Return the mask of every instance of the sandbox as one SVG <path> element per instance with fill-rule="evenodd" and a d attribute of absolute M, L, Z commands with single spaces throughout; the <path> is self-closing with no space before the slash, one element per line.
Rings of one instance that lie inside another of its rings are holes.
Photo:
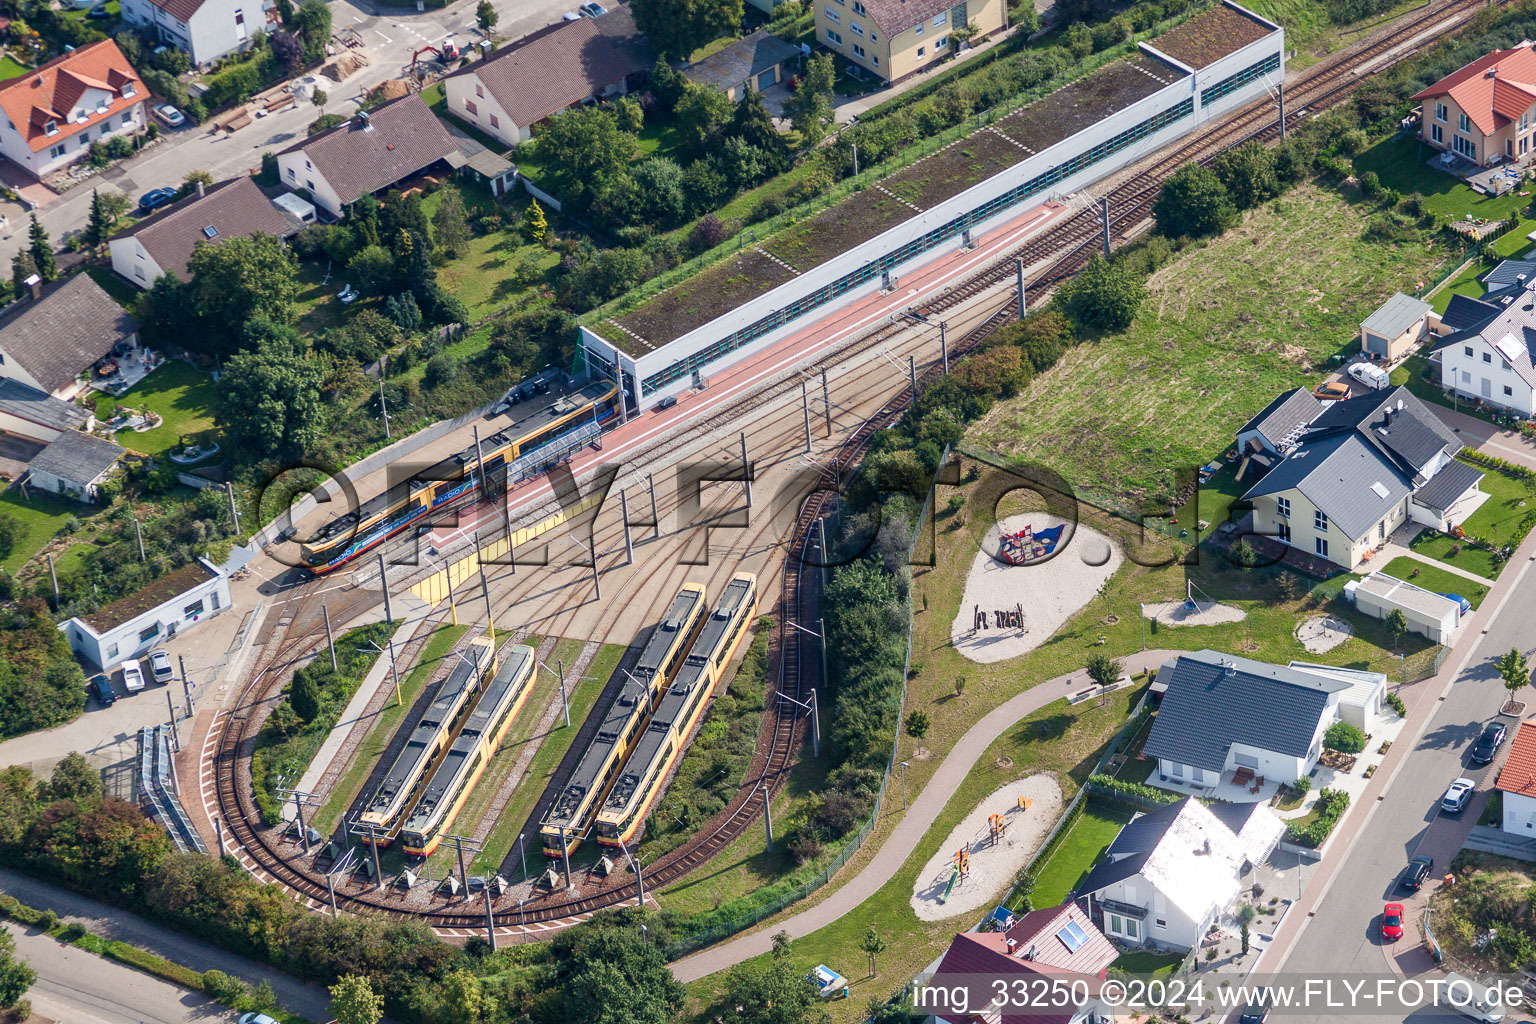
<path fill-rule="evenodd" d="M 1118 570 L 1124 558 L 1118 548 L 1100 533 L 1042 512 L 1008 517 L 988 531 L 970 569 L 961 605 L 951 628 L 952 645 L 973 662 L 992 663 L 1018 657 L 1041 645 L 1078 611 L 1095 599 L 1100 586 Z M 1050 556 L 1014 566 L 1003 559 L 1001 537 L 1017 534 L 1027 526 L 1038 534 L 1065 527 Z"/>
<path fill-rule="evenodd" d="M 1004 785 L 983 800 L 950 834 L 917 876 L 910 904 L 919 920 L 936 921 L 965 914 L 973 914 L 992 905 L 1005 894 L 1018 871 L 1026 865 L 1053 828 L 1063 809 L 1063 796 L 1054 776 L 1038 773 Z M 969 856 L 969 872 L 955 879 L 954 864 L 957 852 L 964 848 Z M 989 817 L 1001 814 L 1007 826 L 995 844 L 990 836 Z M 1018 809 L 1021 796 L 1032 802 L 1027 810 Z"/>

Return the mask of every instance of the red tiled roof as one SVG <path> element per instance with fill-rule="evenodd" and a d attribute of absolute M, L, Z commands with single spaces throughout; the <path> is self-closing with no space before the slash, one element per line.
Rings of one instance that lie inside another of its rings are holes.
<path fill-rule="evenodd" d="M 1416 101 L 1449 94 L 1483 134 L 1490 134 L 1517 117 L 1536 102 L 1536 87 L 1525 83 L 1536 82 L 1536 54 L 1530 46 L 1491 52 L 1413 96 Z"/>
<path fill-rule="evenodd" d="M 0 108 L 25 136 L 32 151 L 40 151 L 100 122 L 102 117 L 109 117 L 142 101 L 146 92 L 126 58 L 109 38 L 64 55 L 23 76 L 0 85 Z M 91 88 L 112 94 L 107 109 L 99 115 L 93 106 L 84 122 L 69 121 L 69 116 Z M 136 94 L 132 97 L 123 96 L 123 88 L 131 84 Z M 48 121 L 53 121 L 56 129 L 51 135 L 45 130 Z"/>
<path fill-rule="evenodd" d="M 1523 722 L 1519 725 L 1495 787 L 1502 791 L 1536 797 L 1536 722 Z"/>

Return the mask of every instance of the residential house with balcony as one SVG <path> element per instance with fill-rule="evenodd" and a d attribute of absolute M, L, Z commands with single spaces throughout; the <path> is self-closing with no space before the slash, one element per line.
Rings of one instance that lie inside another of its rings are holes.
<path fill-rule="evenodd" d="M 1489 166 L 1505 161 L 1528 163 L 1533 147 L 1533 116 L 1536 112 L 1536 52 L 1527 44 L 1488 53 L 1411 97 L 1420 104 L 1420 138 L 1432 147 L 1454 153 L 1479 166 Z"/>
<path fill-rule="evenodd" d="M 255 34 L 278 20 L 274 0 L 122 0 L 121 11 L 124 20 L 165 44 L 186 51 L 197 66 L 207 65 L 229 53 L 246 49 Z"/>
<path fill-rule="evenodd" d="M 952 33 L 964 29 L 971 39 L 985 38 L 1007 26 L 1007 5 L 1002 0 L 862 0 L 815 0 L 813 5 L 816 41 L 881 81 L 894 83 L 951 56 L 959 47 Z"/>
<path fill-rule="evenodd" d="M 0 128 L 0 154 L 38 179 L 86 157 L 92 143 L 138 132 L 144 127 L 144 104 L 148 93 L 117 44 L 108 38 L 63 55 L 26 74 L 0 84 L 0 109 L 5 119 Z"/>
<path fill-rule="evenodd" d="M 1536 328 L 1536 262 L 1510 260 L 1503 263 L 1483 279 L 1487 292 L 1479 299 L 1455 295 L 1443 321 L 1455 329 L 1439 338 L 1430 354 L 1431 364 L 1438 364 L 1441 388 L 1455 392 L 1462 400 L 1528 419 L 1536 416 L 1536 360 L 1533 356 Z M 1514 273 L 1511 281 L 1500 271 Z"/>

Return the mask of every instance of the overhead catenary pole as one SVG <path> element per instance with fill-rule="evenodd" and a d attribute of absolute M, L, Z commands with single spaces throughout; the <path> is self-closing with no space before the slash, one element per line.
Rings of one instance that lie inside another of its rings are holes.
<path fill-rule="evenodd" d="M 827 374 L 824 366 L 820 372 L 823 395 L 825 424 L 828 438 L 832 436 L 832 415 Z"/>
<path fill-rule="evenodd" d="M 943 373 L 947 376 L 949 373 L 949 359 L 947 345 L 947 321 L 940 321 L 940 337 L 942 368 Z"/>
<path fill-rule="evenodd" d="M 524 848 L 524 834 L 520 833 L 518 839 L 518 848 L 520 857 L 522 864 L 523 878 L 523 882 L 526 883 L 528 879 L 526 856 Z"/>
<path fill-rule="evenodd" d="M 822 680 L 825 683 L 829 683 L 830 677 L 828 673 L 827 656 L 827 645 L 825 621 L 824 618 L 818 618 L 818 627 L 820 635 L 820 645 Z"/>
<path fill-rule="evenodd" d="M 1282 141 L 1286 139 L 1286 121 L 1284 99 L 1284 85 L 1282 80 L 1279 84 L 1277 93 L 1278 97 L 1279 117 L 1279 134 Z"/>
<path fill-rule="evenodd" d="M 371 822 L 360 825 L 353 825 L 349 831 L 353 834 L 363 838 L 370 848 L 372 853 L 373 877 L 376 891 L 383 888 L 377 839 L 381 838 L 377 826 Z"/>
<path fill-rule="evenodd" d="M 751 509 L 753 502 L 751 480 L 751 469 L 748 454 L 745 433 L 743 430 L 739 435 L 743 466 L 743 476 L 747 507 Z"/>
<path fill-rule="evenodd" d="M 173 744 L 176 751 L 180 751 L 179 735 L 177 730 L 175 706 L 169 690 L 167 690 L 166 694 L 169 712 Z"/>
<path fill-rule="evenodd" d="M 1110 255 L 1110 234 L 1109 201 L 1107 194 L 1101 200 L 1103 239 L 1104 254 L 1107 259 Z"/>
<path fill-rule="evenodd" d="M 767 787 L 765 784 L 760 791 L 762 801 L 765 824 L 766 844 L 765 851 L 771 853 L 773 849 L 773 836 L 770 801 Z"/>
<path fill-rule="evenodd" d="M 54 558 L 50 552 L 46 557 L 49 570 L 53 593 L 56 602 L 60 600 L 60 592 L 56 574 Z"/>
<path fill-rule="evenodd" d="M 490 952 L 496 952 L 496 943 L 494 917 L 491 895 L 491 880 L 487 877 L 483 889 L 485 904 L 487 935 Z"/>
<path fill-rule="evenodd" d="M 830 560 L 825 533 L 825 517 L 818 517 L 817 521 L 818 535 L 818 548 L 820 565 L 819 570 L 819 581 L 824 592 L 827 582 L 827 576 Z"/>
<path fill-rule="evenodd" d="M 235 498 L 232 482 L 226 481 L 225 485 L 225 489 L 228 500 L 233 528 L 234 532 L 238 534 L 240 529 L 239 524 L 239 514 Z"/>
<path fill-rule="evenodd" d="M 489 593 L 484 561 L 478 557 L 480 546 L 478 531 L 475 531 L 475 542 L 483 595 L 487 609 L 489 637 L 493 647 L 495 643 L 494 620 L 494 614 L 491 599 Z"/>
<path fill-rule="evenodd" d="M 805 438 L 805 449 L 806 453 L 810 453 L 812 449 L 812 444 L 811 429 L 807 383 L 802 378 L 802 400 L 804 420 Z"/>
<path fill-rule="evenodd" d="M 183 657 L 178 654 L 178 663 L 181 680 L 183 684 L 184 696 L 188 718 L 190 719 L 193 713 L 192 706 L 192 701 L 190 693 L 191 687 L 186 671 Z"/>
<path fill-rule="evenodd" d="M 592 576 L 596 599 L 600 601 L 602 599 L 598 565 L 597 554 L 595 547 L 595 528 L 589 535 L 589 551 L 592 567 Z"/>
<path fill-rule="evenodd" d="M 379 397 L 382 417 L 387 440 L 392 440 L 384 388 L 385 379 L 387 375 L 387 356 L 382 356 L 380 360 Z"/>
<path fill-rule="evenodd" d="M 817 697 L 817 690 L 813 687 L 809 692 L 811 711 L 813 742 L 813 756 L 819 757 L 820 728 L 819 723 L 819 707 Z M 825 641 L 823 637 L 823 651 L 825 648 Z"/>
<path fill-rule="evenodd" d="M 568 844 L 566 838 L 565 825 L 557 825 L 561 851 L 565 880 L 567 891 L 574 888 L 571 878 Z"/>
<path fill-rule="evenodd" d="M 328 610 L 328 605 L 322 603 L 322 610 L 332 672 L 335 673 L 339 671 L 333 636 Z"/>
<path fill-rule="evenodd" d="M 909 381 L 912 393 L 912 400 L 914 404 L 918 401 L 918 391 L 915 373 L 915 358 L 909 355 Z"/>
<path fill-rule="evenodd" d="M 620 495 L 621 501 L 621 513 L 623 524 L 627 566 L 633 563 L 633 544 L 632 535 L 627 508 L 627 496 L 625 490 L 621 489 Z"/>
<path fill-rule="evenodd" d="M 660 535 L 659 528 L 659 516 L 657 510 L 657 506 L 653 478 L 652 474 L 648 473 L 646 478 L 648 486 L 653 522 L 653 526 L 654 536 L 659 539 Z"/>
<path fill-rule="evenodd" d="M 1024 276 L 1024 262 L 1022 258 L 1016 258 L 1016 283 L 1018 314 L 1021 319 L 1027 311 L 1026 294 Z"/>
<path fill-rule="evenodd" d="M 327 871 L 326 879 L 330 904 L 333 918 L 339 915 L 335 893 L 334 877 Z"/>
<path fill-rule="evenodd" d="M 393 620 L 388 584 L 386 567 L 382 550 L 378 555 L 378 562 L 380 574 L 381 589 L 384 601 L 386 621 L 392 624 Z"/>
<path fill-rule="evenodd" d="M 393 637 L 391 636 L 387 641 L 392 679 L 397 697 L 397 706 L 403 706 L 403 697 L 400 685 L 395 654 L 393 646 Z"/>
<path fill-rule="evenodd" d="M 147 560 L 142 534 L 141 524 L 136 514 L 133 518 L 139 555 L 141 564 Z"/>

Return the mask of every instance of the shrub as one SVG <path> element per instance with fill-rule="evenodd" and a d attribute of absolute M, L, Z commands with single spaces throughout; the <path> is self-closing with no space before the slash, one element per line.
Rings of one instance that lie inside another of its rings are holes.
<path fill-rule="evenodd" d="M 1310 791 L 1312 780 L 1310 775 L 1303 775 L 1292 784 L 1292 788 L 1299 794 L 1304 795 Z"/>
<path fill-rule="evenodd" d="M 246 995 L 246 986 L 241 980 L 234 978 L 219 970 L 208 970 L 202 974 L 202 989 L 205 994 L 218 1002 L 231 1005 Z"/>
<path fill-rule="evenodd" d="M 1168 791 L 1102 774 L 1095 774 L 1088 777 L 1087 784 L 1091 792 L 1108 797 L 1122 796 L 1160 804 L 1170 804 L 1182 799 L 1179 795 Z"/>
<path fill-rule="evenodd" d="M 1401 717 L 1406 717 L 1406 707 L 1404 701 L 1398 693 L 1394 692 L 1386 695 L 1386 703 Z"/>
<path fill-rule="evenodd" d="M 1326 749 L 1348 754 L 1357 754 L 1364 749 L 1366 742 L 1365 734 L 1358 728 L 1348 723 L 1340 721 L 1330 726 L 1325 733 L 1323 744 Z"/>

